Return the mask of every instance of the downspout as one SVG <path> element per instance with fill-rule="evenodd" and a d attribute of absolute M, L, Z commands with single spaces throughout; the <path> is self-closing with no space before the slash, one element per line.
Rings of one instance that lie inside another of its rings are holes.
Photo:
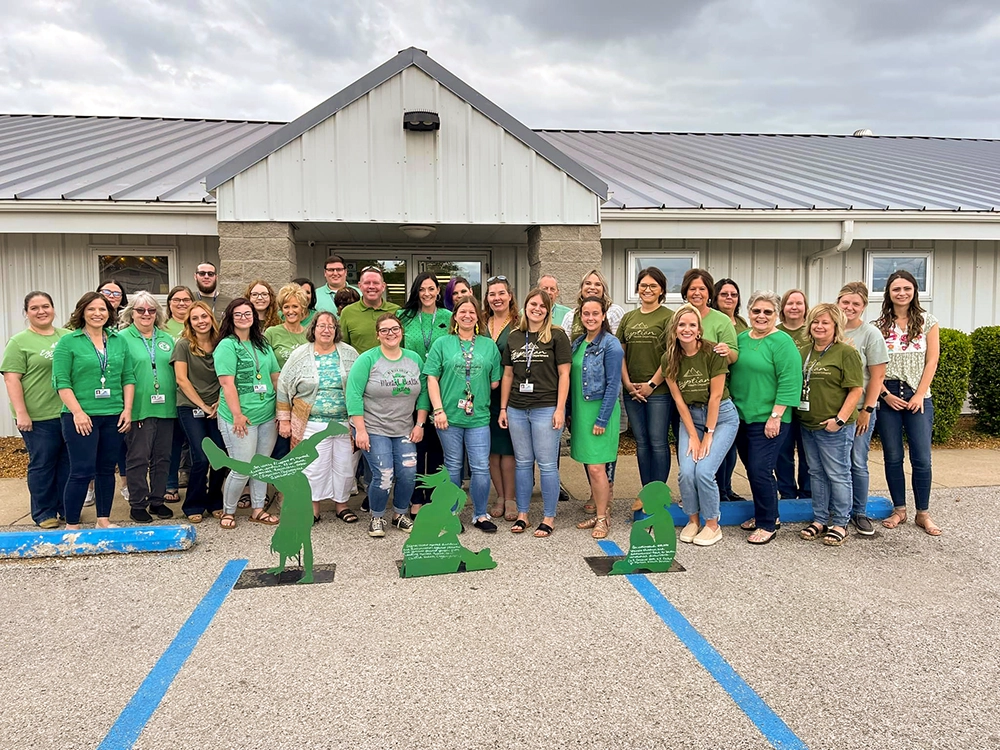
<path fill-rule="evenodd" d="M 820 260 L 844 253 L 852 246 L 854 237 L 854 220 L 843 220 L 842 224 L 840 241 L 834 246 L 820 250 L 806 258 L 805 268 L 806 290 L 809 295 L 817 298 L 822 296 L 819 289 L 813 289 L 813 274 Z"/>

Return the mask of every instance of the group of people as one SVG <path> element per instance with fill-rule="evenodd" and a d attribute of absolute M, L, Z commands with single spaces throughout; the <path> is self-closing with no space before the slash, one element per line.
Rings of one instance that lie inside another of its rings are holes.
<path fill-rule="evenodd" d="M 933 535 L 941 533 L 929 516 L 931 385 L 938 359 L 937 321 L 919 303 L 916 281 L 904 270 L 888 277 L 880 316 L 873 325 L 863 322 L 869 291 L 860 281 L 844 286 L 835 302 L 808 306 L 804 292 L 754 292 L 744 308 L 737 283 L 692 268 L 679 285 L 685 303 L 674 311 L 663 306 L 669 285 L 660 268 L 644 268 L 636 276 L 637 309 L 626 312 L 610 298 L 607 281 L 597 268 L 583 275 L 573 307 L 557 305 L 558 281 L 548 275 L 519 302 L 509 278 L 497 274 L 484 282 L 482 307 L 467 279 L 456 277 L 443 286 L 432 272 L 418 275 L 402 307 L 387 301 L 381 269 L 364 268 L 352 288 L 344 259 L 332 255 L 324 264 L 325 285 L 301 277 L 278 289 L 257 279 L 235 300 L 219 296 L 215 265 L 199 264 L 194 285 L 171 288 L 165 310 L 148 291 L 132 293 L 113 280 L 82 296 L 62 329 L 50 295 L 31 291 L 23 302 L 28 328 L 9 339 L 1 366 L 17 425 L 28 448 L 32 519 L 42 528 L 80 528 L 81 508 L 93 498 L 99 527 L 109 527 L 117 468 L 124 478 L 121 492 L 136 523 L 174 516 L 168 504 L 179 500 L 178 468 L 186 451 L 190 472 L 182 512 L 193 524 L 214 516 L 225 530 L 237 528 L 237 507 L 249 507 L 249 522 L 277 525 L 265 482 L 232 471 L 211 469 L 201 443 L 206 437 L 243 465 L 258 455 L 279 458 L 335 420 L 350 430 L 324 438 L 306 471 L 318 520 L 321 500 L 332 500 L 336 517 L 346 524 L 360 521 L 347 503 L 358 482 L 367 483 L 368 535 L 382 538 L 390 526 L 407 533 L 426 498 L 416 476 L 444 467 L 456 485 L 468 476 L 475 528 L 491 534 L 503 518 L 513 534 L 527 532 L 536 465 L 544 507 L 534 537 L 553 534 L 560 492 L 559 459 L 562 434 L 569 430 L 571 456 L 585 466 L 590 490 L 581 527 L 598 539 L 608 536 L 623 404 L 632 431 L 641 482 L 667 481 L 671 467 L 669 430 L 675 431 L 681 504 L 689 519 L 680 541 L 706 547 L 722 539 L 720 502 L 737 498 L 730 480 L 739 455 L 750 478 L 755 514 L 744 526 L 752 544 L 769 543 L 780 526 L 777 497 L 812 497 L 814 520 L 800 536 L 842 545 L 852 524 L 860 535 L 875 533 L 865 510 L 868 494 L 867 450 L 874 429 L 879 430 L 894 509 L 882 525 L 891 529 L 906 521 L 903 435 L 910 448 L 917 524 Z"/>

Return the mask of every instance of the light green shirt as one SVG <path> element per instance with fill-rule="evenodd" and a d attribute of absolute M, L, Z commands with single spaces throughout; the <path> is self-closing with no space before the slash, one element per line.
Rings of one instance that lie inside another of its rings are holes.
<path fill-rule="evenodd" d="M 22 374 L 21 383 L 26 408 L 31 421 L 41 421 L 59 418 L 63 405 L 58 393 L 52 387 L 52 366 L 54 351 L 60 338 L 70 333 L 68 329 L 54 327 L 54 333 L 50 335 L 43 335 L 28 329 L 14 335 L 9 341 L 4 351 L 0 372 Z M 14 415 L 13 403 L 10 411 Z"/>
<path fill-rule="evenodd" d="M 284 367 L 286 361 L 294 349 L 303 344 L 307 343 L 305 328 L 301 333 L 290 333 L 282 324 L 267 329 L 264 334 L 265 338 L 271 346 L 280 367 Z"/>

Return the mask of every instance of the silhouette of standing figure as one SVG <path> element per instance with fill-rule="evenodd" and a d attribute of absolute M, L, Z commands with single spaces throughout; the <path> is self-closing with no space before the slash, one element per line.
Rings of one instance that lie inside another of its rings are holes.
<path fill-rule="evenodd" d="M 649 514 L 646 518 L 633 522 L 630 534 L 630 548 L 626 558 L 614 562 L 610 574 L 628 574 L 640 570 L 647 570 L 651 572 L 667 572 L 672 565 L 676 552 L 676 531 L 674 521 L 669 508 L 671 501 L 670 489 L 664 482 L 656 481 L 644 486 L 638 496 L 643 505 L 643 512 Z"/>
<path fill-rule="evenodd" d="M 311 539 L 313 524 L 312 494 L 308 480 L 302 471 L 318 457 L 316 446 L 327 437 L 349 433 L 339 422 L 330 422 L 326 429 L 300 442 L 284 458 L 277 460 L 261 455 L 255 455 L 249 464 L 231 458 L 206 438 L 203 442 L 203 448 L 214 468 L 228 467 L 239 473 L 274 485 L 284 495 L 279 522 L 273 534 L 270 549 L 280 556 L 279 565 L 267 571 L 278 576 L 284 571 L 288 557 L 298 557 L 304 575 L 296 583 L 313 583 L 313 553 Z"/>

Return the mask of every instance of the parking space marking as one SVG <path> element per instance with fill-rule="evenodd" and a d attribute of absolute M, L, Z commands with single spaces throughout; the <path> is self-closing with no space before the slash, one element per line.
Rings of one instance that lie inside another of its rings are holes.
<path fill-rule="evenodd" d="M 133 746 L 185 662 L 192 652 L 249 561 L 245 560 L 232 560 L 225 566 L 212 586 L 194 610 L 121 713 L 97 750 L 126 750 Z"/>
<path fill-rule="evenodd" d="M 649 580 L 645 574 L 630 574 L 625 577 L 662 620 L 691 652 L 697 660 L 713 677 L 757 727 L 772 747 L 782 750 L 807 750 L 807 746 L 780 718 L 702 635 L 690 623 Z M 610 541 L 599 541 L 599 545 L 606 555 L 625 555 L 618 545 Z"/>

